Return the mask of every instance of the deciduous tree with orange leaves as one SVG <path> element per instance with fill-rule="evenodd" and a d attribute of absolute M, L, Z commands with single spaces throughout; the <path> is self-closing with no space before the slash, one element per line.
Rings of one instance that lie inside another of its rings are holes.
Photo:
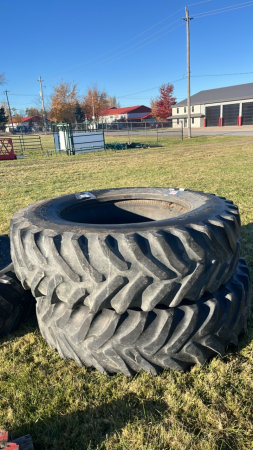
<path fill-rule="evenodd" d="M 101 111 L 109 106 L 111 106 L 110 102 L 115 101 L 116 103 L 116 98 L 112 98 L 112 99 L 107 95 L 106 91 L 100 91 L 95 83 L 94 85 L 89 88 L 88 88 L 86 93 L 83 97 L 81 104 L 83 110 L 86 118 L 87 119 L 91 121 L 93 117 L 93 115 L 97 121 L 98 119 Z"/>
<path fill-rule="evenodd" d="M 176 99 L 173 95 L 174 88 L 173 84 L 167 83 L 168 84 L 164 84 L 159 88 L 160 94 L 160 96 L 153 100 L 152 98 L 151 103 L 151 110 L 152 116 L 159 120 L 166 120 L 172 113 L 171 107 L 175 104 L 176 104 Z"/>
<path fill-rule="evenodd" d="M 57 84 L 57 85 L 53 87 L 54 90 L 51 96 L 51 105 L 50 118 L 55 122 L 71 122 L 71 123 L 75 121 L 75 113 L 76 105 L 78 98 L 77 88 L 77 84 L 72 84 L 68 82 L 62 82 Z"/>

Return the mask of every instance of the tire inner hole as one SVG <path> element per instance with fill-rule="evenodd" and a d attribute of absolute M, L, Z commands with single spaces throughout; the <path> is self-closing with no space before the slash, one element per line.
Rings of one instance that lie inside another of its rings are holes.
<path fill-rule="evenodd" d="M 60 216 L 64 220 L 72 222 L 92 224 L 123 224 L 138 223 L 162 220 L 179 216 L 188 212 L 188 208 L 184 205 L 177 203 L 166 201 L 143 199 L 132 199 L 128 200 L 119 200 L 103 202 L 97 201 L 82 202 L 79 206 L 68 207 L 61 211 Z"/>

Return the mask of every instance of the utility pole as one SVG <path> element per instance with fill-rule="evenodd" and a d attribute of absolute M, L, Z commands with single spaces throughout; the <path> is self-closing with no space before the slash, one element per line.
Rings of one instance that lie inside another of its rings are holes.
<path fill-rule="evenodd" d="M 186 18 L 181 18 L 186 21 L 187 44 L 187 98 L 188 118 L 188 138 L 191 138 L 191 115 L 190 106 L 191 108 L 190 101 L 190 34 L 189 21 L 193 19 L 194 18 L 189 18 L 189 12 L 185 6 L 185 8 Z"/>
<path fill-rule="evenodd" d="M 95 116 L 94 101 L 94 97 L 92 92 L 92 103 L 93 113 L 92 120 L 93 118 L 93 123 L 92 126 L 94 130 L 95 128 Z"/>
<path fill-rule="evenodd" d="M 45 109 L 44 102 L 43 91 L 42 82 L 45 80 L 41 80 L 41 76 L 39 76 L 39 80 L 38 80 L 40 84 L 40 93 L 42 105 L 43 113 L 43 117 L 44 127 L 46 131 L 46 120 Z"/>
<path fill-rule="evenodd" d="M 7 91 L 4 91 L 6 95 L 8 105 L 9 109 L 10 116 L 12 125 L 12 129 L 14 129 L 12 116 L 10 106 L 8 96 L 8 92 L 10 91 L 5 90 Z"/>

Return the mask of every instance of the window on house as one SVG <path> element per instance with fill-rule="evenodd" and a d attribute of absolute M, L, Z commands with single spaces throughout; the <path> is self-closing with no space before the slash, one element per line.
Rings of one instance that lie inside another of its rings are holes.
<path fill-rule="evenodd" d="M 186 107 L 184 107 L 184 113 L 186 113 Z"/>
<path fill-rule="evenodd" d="M 185 117 L 184 122 L 184 127 L 187 127 L 187 119 Z"/>
<path fill-rule="evenodd" d="M 192 118 L 192 124 L 194 124 L 194 118 Z"/>
<path fill-rule="evenodd" d="M 192 112 L 194 112 L 194 106 L 192 106 Z"/>
<path fill-rule="evenodd" d="M 179 119 L 177 119 L 177 123 L 179 126 Z"/>
<path fill-rule="evenodd" d="M 179 108 L 177 108 L 177 114 L 179 114 Z"/>

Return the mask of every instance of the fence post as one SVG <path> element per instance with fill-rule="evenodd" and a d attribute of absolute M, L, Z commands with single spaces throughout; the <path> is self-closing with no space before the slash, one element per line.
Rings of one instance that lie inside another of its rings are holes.
<path fill-rule="evenodd" d="M 181 121 L 181 140 L 183 140 L 183 121 Z"/>
<path fill-rule="evenodd" d="M 147 137 L 147 124 L 145 119 L 145 137 Z"/>
<path fill-rule="evenodd" d="M 156 124 L 156 129 L 157 139 L 157 143 L 158 141 L 158 124 Z"/>
<path fill-rule="evenodd" d="M 23 134 L 21 134 L 20 139 L 22 151 L 22 155 L 24 155 L 25 146 Z"/>
<path fill-rule="evenodd" d="M 129 124 L 127 121 L 128 138 L 128 144 L 130 144 L 130 135 L 129 128 Z"/>

